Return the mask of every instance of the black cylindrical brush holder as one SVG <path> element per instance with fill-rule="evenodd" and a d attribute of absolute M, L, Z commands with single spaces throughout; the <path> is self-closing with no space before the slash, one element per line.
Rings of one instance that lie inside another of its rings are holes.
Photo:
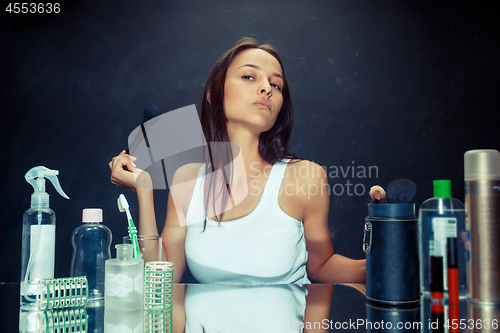
<path fill-rule="evenodd" d="M 368 206 L 369 215 L 365 219 L 363 249 L 366 253 L 367 277 L 367 286 L 366 295 L 368 300 L 376 303 L 396 305 L 407 305 L 420 302 L 419 282 L 418 233 L 418 226 L 414 203 L 397 203 L 393 204 L 387 203 L 380 204 L 371 202 Z"/>

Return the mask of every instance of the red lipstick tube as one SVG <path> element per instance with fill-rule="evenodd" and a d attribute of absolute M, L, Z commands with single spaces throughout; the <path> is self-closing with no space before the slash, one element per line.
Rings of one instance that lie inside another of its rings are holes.
<path fill-rule="evenodd" d="M 449 304 L 459 304 L 459 277 L 458 273 L 457 250 L 457 238 L 447 238 L 447 258 L 448 280 L 448 288 Z"/>
<path fill-rule="evenodd" d="M 430 256 L 431 266 L 431 283 L 430 281 L 431 297 L 434 299 L 443 299 L 444 293 L 443 269 L 443 256 Z"/>

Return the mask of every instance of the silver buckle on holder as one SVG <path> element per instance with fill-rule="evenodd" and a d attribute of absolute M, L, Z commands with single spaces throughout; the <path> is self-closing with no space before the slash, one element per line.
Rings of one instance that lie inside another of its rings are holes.
<path fill-rule="evenodd" d="M 363 250 L 365 253 L 369 253 L 371 249 L 372 239 L 372 229 L 373 227 L 371 223 L 368 219 L 369 218 L 365 218 L 364 233 L 363 246 Z"/>

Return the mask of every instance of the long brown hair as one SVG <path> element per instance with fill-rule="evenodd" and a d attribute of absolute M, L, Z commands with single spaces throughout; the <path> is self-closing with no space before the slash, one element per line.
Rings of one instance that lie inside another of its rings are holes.
<path fill-rule="evenodd" d="M 283 158 L 298 158 L 290 151 L 288 143 L 292 132 L 293 122 L 293 110 L 289 87 L 281 57 L 274 47 L 269 44 L 259 44 L 254 38 L 243 38 L 233 47 L 222 55 L 213 67 L 209 74 L 205 87 L 201 111 L 201 123 L 208 149 L 206 156 L 207 175 L 217 170 L 221 170 L 233 160 L 233 155 L 228 143 L 230 142 L 226 124 L 226 118 L 224 110 L 224 88 L 227 70 L 235 57 L 241 52 L 248 49 L 260 49 L 266 51 L 277 59 L 280 64 L 283 78 L 283 85 L 282 89 L 283 103 L 275 123 L 271 129 L 261 134 L 259 140 L 259 154 L 264 160 L 272 165 Z M 222 171 L 223 179 L 218 176 L 211 177 L 205 184 L 207 196 L 205 210 L 208 205 L 208 198 L 211 197 L 214 204 L 220 195 L 224 204 L 230 197 L 230 189 L 229 185 L 233 174 L 228 175 Z M 221 208 L 219 216 L 214 206 L 215 217 L 220 222 L 223 213 Z"/>

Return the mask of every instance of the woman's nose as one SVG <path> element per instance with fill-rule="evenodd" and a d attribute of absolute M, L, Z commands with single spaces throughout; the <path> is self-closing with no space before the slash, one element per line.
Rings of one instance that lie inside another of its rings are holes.
<path fill-rule="evenodd" d="M 268 95 L 270 98 L 272 94 L 272 87 L 268 84 L 270 83 L 264 83 L 260 88 L 260 94 Z"/>

